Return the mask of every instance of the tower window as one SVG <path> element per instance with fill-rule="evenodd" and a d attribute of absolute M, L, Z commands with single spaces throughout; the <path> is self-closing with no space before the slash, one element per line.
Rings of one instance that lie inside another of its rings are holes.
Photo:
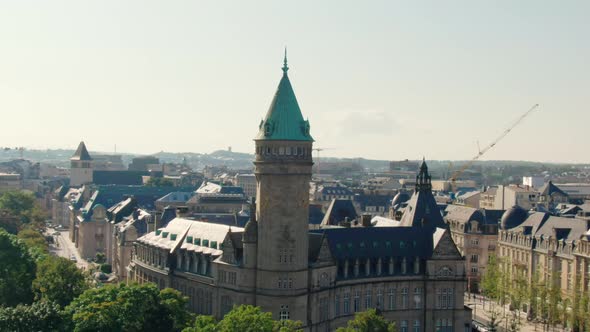
<path fill-rule="evenodd" d="M 279 315 L 279 319 L 282 320 L 286 320 L 290 319 L 289 308 L 289 306 L 287 305 L 281 305 Z"/>

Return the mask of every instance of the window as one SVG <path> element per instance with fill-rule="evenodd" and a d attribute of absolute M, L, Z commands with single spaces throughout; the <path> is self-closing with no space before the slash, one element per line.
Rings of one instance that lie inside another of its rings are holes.
<path fill-rule="evenodd" d="M 377 299 L 376 308 L 378 309 L 382 309 L 383 303 L 383 291 L 382 289 L 378 289 L 377 292 Z"/>
<path fill-rule="evenodd" d="M 478 255 L 476 254 L 472 254 L 470 258 L 470 262 L 473 263 L 478 263 Z"/>
<path fill-rule="evenodd" d="M 436 305 L 437 309 L 452 309 L 454 304 L 453 298 L 453 294 L 454 292 L 453 288 L 444 288 L 440 289 L 441 288 L 437 289 L 437 303 Z"/>
<path fill-rule="evenodd" d="M 371 301 L 372 301 L 371 297 L 372 293 L 371 290 L 367 290 L 366 292 L 365 301 L 365 310 L 370 309 L 372 305 Z"/>
<path fill-rule="evenodd" d="M 396 306 L 396 289 L 390 288 L 388 294 L 388 309 L 390 310 L 394 310 Z"/>
<path fill-rule="evenodd" d="M 344 295 L 343 302 L 343 311 L 345 315 L 349 314 L 350 312 L 349 304 L 350 305 L 349 293 L 345 293 Z"/>
<path fill-rule="evenodd" d="M 408 332 L 408 321 L 406 320 L 402 320 L 400 325 L 401 329 L 400 327 L 400 332 Z"/>
<path fill-rule="evenodd" d="M 355 291 L 354 295 L 353 306 L 354 312 L 359 312 L 360 310 L 360 291 Z"/>
<path fill-rule="evenodd" d="M 408 288 L 402 288 L 401 292 L 402 298 L 402 305 L 401 303 L 402 309 L 407 309 L 408 307 Z"/>
<path fill-rule="evenodd" d="M 287 305 L 281 305 L 280 309 L 279 318 L 281 320 L 286 320 L 290 319 L 289 310 L 289 306 Z"/>
<path fill-rule="evenodd" d="M 471 245 L 475 245 L 475 246 L 479 245 L 479 239 L 475 238 L 473 239 L 471 239 Z"/>
<path fill-rule="evenodd" d="M 327 297 L 320 299 L 320 321 L 324 321 L 328 320 L 329 316 L 329 312 L 328 299 Z"/>
<path fill-rule="evenodd" d="M 422 288 L 414 288 L 414 308 L 416 309 L 420 309 L 422 306 Z"/>
<path fill-rule="evenodd" d="M 420 332 L 420 320 L 415 320 L 414 323 L 413 328 L 413 332 Z"/>
<path fill-rule="evenodd" d="M 334 313 L 336 317 L 340 315 L 340 295 L 335 295 L 334 306 Z"/>
<path fill-rule="evenodd" d="M 473 274 L 477 274 L 478 272 L 478 267 L 476 266 L 471 266 L 471 273 Z"/>

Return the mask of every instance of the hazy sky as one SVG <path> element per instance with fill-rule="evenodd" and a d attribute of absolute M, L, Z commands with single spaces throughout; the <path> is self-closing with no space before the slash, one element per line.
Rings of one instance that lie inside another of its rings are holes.
<path fill-rule="evenodd" d="M 588 150 L 590 117 L 590 1 L 327 1 L 53 1 L 0 0 L 0 146 L 25 146 L 31 148 L 75 148 L 82 138 L 91 151 L 117 151 L 151 153 L 163 150 L 174 152 L 207 152 L 232 146 L 234 151 L 253 152 L 253 142 L 260 120 L 265 114 L 280 79 L 284 45 L 288 46 L 290 77 L 304 115 L 309 118 L 316 147 L 331 148 L 322 153 L 327 156 L 391 159 L 470 159 L 477 151 L 477 140 L 483 147 L 536 102 L 542 106 L 482 159 L 590 162 Z"/>

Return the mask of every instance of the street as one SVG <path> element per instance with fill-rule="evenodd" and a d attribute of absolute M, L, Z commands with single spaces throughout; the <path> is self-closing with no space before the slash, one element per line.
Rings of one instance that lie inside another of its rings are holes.
<path fill-rule="evenodd" d="M 76 264 L 78 268 L 85 270 L 87 269 L 89 263 L 80 256 L 73 242 L 71 242 L 68 236 L 68 229 L 56 230 L 52 228 L 47 228 L 46 233 L 48 235 L 52 235 L 54 239 L 55 242 L 49 246 L 49 251 L 54 254 L 65 258 L 70 259 L 73 255 L 76 259 Z M 55 232 L 59 232 L 59 235 L 53 235 Z"/>

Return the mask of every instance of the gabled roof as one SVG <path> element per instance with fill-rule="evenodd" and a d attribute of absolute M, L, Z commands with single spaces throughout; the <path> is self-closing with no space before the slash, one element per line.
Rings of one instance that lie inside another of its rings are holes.
<path fill-rule="evenodd" d="M 323 219 L 321 225 L 337 225 L 348 218 L 349 221 L 352 221 L 358 218 L 358 215 L 354 206 L 351 200 L 337 199 L 333 199 L 329 206 Z"/>
<path fill-rule="evenodd" d="M 283 69 L 283 75 L 265 118 L 259 125 L 259 132 L 255 139 L 258 140 L 284 140 L 307 141 L 314 141 L 310 134 L 310 129 L 309 122 L 303 118 L 302 114 L 289 79 L 287 73 L 288 69 L 286 56 L 286 52 Z"/>
<path fill-rule="evenodd" d="M 70 159 L 71 160 L 89 161 L 92 160 L 92 159 L 89 154 L 84 142 L 82 140 L 74 154 Z"/>
<path fill-rule="evenodd" d="M 549 196 L 556 193 L 565 196 L 569 196 L 558 187 L 553 184 L 552 181 L 548 181 L 543 187 L 541 187 L 539 191 L 540 191 L 541 195 L 548 196 Z"/>

